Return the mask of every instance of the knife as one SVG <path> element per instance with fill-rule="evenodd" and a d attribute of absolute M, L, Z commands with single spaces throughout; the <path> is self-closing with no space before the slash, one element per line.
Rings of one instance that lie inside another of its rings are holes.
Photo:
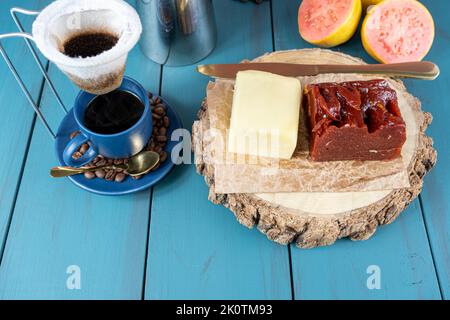
<path fill-rule="evenodd" d="M 440 71 L 437 65 L 431 62 L 422 61 L 420 62 L 411 62 L 391 64 L 344 65 L 310 64 L 270 63 L 251 63 L 229 64 L 217 64 L 201 65 L 197 66 L 197 71 L 205 75 L 220 78 L 227 78 L 234 79 L 238 71 L 253 70 L 264 71 L 286 76 L 290 76 L 294 77 L 301 76 L 314 76 L 319 74 L 334 73 L 347 73 L 368 74 L 381 75 L 391 77 L 413 78 L 427 80 L 434 80 L 439 76 Z"/>

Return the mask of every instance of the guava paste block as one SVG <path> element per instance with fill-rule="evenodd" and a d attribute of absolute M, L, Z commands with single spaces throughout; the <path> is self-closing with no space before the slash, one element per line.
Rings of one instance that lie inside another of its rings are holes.
<path fill-rule="evenodd" d="M 406 127 L 398 106 L 396 93 L 385 80 L 371 80 L 350 82 L 312 84 L 305 87 L 306 104 L 310 137 L 310 157 L 316 161 L 370 160 L 390 160 L 400 156 L 402 147 L 406 140 Z"/>

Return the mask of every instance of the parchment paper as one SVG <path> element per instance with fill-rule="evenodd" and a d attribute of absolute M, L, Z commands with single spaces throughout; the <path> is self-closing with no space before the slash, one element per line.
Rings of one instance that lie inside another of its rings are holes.
<path fill-rule="evenodd" d="M 219 193 L 251 193 L 292 192 L 336 192 L 388 190 L 410 186 L 406 166 L 401 158 L 389 161 L 349 161 L 315 162 L 309 159 L 308 135 L 303 108 L 300 115 L 299 133 L 296 151 L 290 160 L 281 160 L 268 158 L 238 155 L 230 153 L 226 150 L 227 131 L 230 122 L 234 80 L 217 79 L 207 85 L 207 95 L 209 126 L 203 134 L 205 146 L 203 153 L 203 161 L 214 166 L 214 192 Z M 302 84 L 334 81 L 367 80 L 367 77 L 359 77 L 355 75 L 323 75 L 314 77 L 301 77 Z M 402 91 L 395 87 L 395 82 L 390 82 L 391 87 L 397 91 L 400 109 L 405 110 L 408 106 Z M 407 136 L 413 134 L 411 127 L 416 126 L 404 117 L 407 127 Z M 401 153 L 407 152 L 410 144 L 406 143 Z"/>

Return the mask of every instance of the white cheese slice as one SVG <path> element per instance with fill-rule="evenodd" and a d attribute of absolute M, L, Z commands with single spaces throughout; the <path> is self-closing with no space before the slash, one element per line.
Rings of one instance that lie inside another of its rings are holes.
<path fill-rule="evenodd" d="M 290 159 L 296 147 L 298 131 L 300 106 L 302 93 L 300 80 L 294 78 L 281 76 L 266 72 L 256 71 L 242 71 L 237 73 L 232 106 L 232 112 L 228 134 L 228 151 L 233 153 L 273 158 Z"/>

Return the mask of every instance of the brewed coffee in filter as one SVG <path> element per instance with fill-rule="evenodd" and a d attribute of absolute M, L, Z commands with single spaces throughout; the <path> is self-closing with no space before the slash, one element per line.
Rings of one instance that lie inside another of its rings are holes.
<path fill-rule="evenodd" d="M 142 30 L 140 19 L 133 7 L 121 0 L 59 0 L 52 3 L 41 12 L 33 24 L 32 32 L 37 46 L 47 59 L 54 63 L 79 87 L 83 90 L 95 94 L 105 94 L 119 87 L 122 80 L 128 53 L 138 41 Z"/>
<path fill-rule="evenodd" d="M 93 57 L 98 55 L 105 51 L 107 51 L 114 47 L 117 44 L 118 38 L 115 34 L 104 32 L 87 32 L 83 33 L 77 34 L 67 40 L 63 45 L 62 52 L 66 55 L 73 58 L 81 57 L 82 58 Z"/>

